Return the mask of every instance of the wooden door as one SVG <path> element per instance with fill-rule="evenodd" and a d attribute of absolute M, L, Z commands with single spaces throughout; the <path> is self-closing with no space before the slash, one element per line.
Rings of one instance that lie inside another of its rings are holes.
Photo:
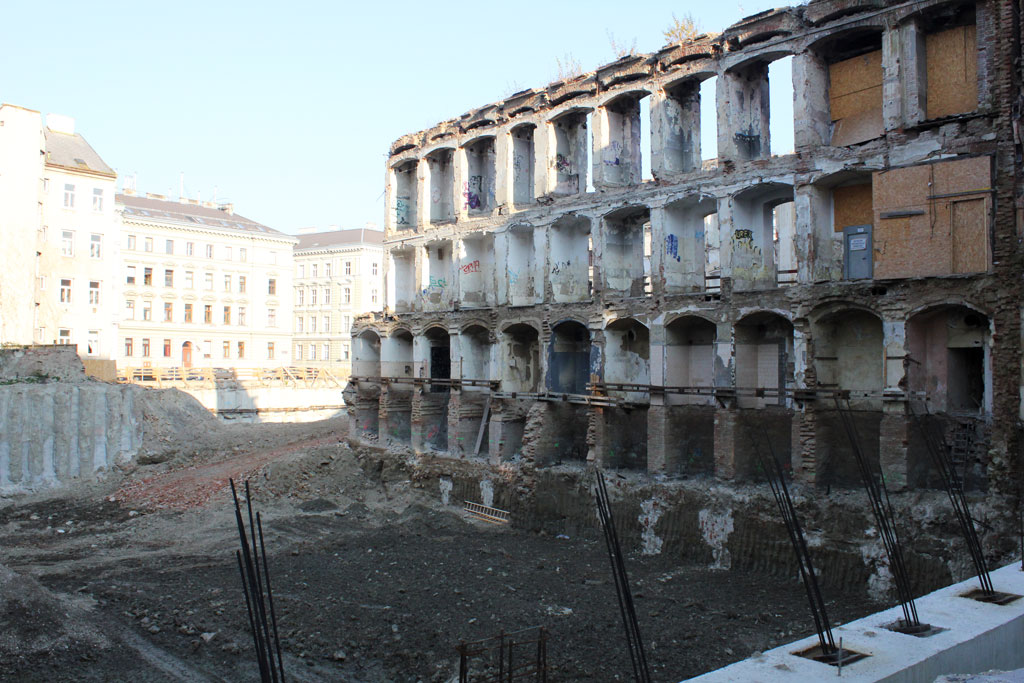
<path fill-rule="evenodd" d="M 957 273 L 987 272 L 989 266 L 988 247 L 987 212 L 986 199 L 981 198 L 951 202 L 952 272 Z"/>
<path fill-rule="evenodd" d="M 185 342 L 182 346 L 182 366 L 189 369 L 192 365 L 192 347 L 191 342 Z"/>

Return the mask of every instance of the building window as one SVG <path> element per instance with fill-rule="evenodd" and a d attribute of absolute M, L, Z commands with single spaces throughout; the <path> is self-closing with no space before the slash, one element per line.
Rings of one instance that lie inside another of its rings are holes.
<path fill-rule="evenodd" d="M 152 286 L 152 281 L 153 273 L 152 268 L 146 267 L 144 270 L 144 275 L 143 284 L 146 286 Z"/>
<path fill-rule="evenodd" d="M 310 326 L 310 333 L 316 333 L 317 329 L 317 320 L 315 316 L 311 316 L 309 320 Z"/>
<path fill-rule="evenodd" d="M 204 323 L 208 324 L 212 324 L 212 305 L 204 305 Z"/>
<path fill-rule="evenodd" d="M 329 343 L 322 343 L 322 359 L 326 361 L 330 359 L 329 348 Z"/>
<path fill-rule="evenodd" d="M 322 328 L 324 333 L 330 333 L 330 316 L 323 316 L 323 324 Z"/>
<path fill-rule="evenodd" d="M 70 209 L 74 209 L 75 189 L 74 184 L 65 184 L 64 187 L 63 204 L 64 208 Z"/>
<path fill-rule="evenodd" d="M 186 256 L 190 257 L 194 256 L 194 242 L 186 242 Z"/>
<path fill-rule="evenodd" d="M 204 289 L 208 291 L 213 291 L 213 272 L 205 272 L 204 275 Z"/>
<path fill-rule="evenodd" d="M 37 279 L 37 286 L 40 291 L 45 291 L 46 285 L 46 275 L 40 275 Z"/>
<path fill-rule="evenodd" d="M 143 301 L 142 316 L 143 321 L 152 321 L 152 304 L 148 301 Z"/>
<path fill-rule="evenodd" d="M 352 273 L 351 261 L 345 261 L 344 264 L 344 274 L 349 277 Z"/>
<path fill-rule="evenodd" d="M 92 207 L 94 212 L 102 212 L 103 208 L 103 197 L 104 193 L 102 189 L 98 188 L 94 188 L 93 191 L 92 203 Z"/>
<path fill-rule="evenodd" d="M 133 285 L 136 283 L 136 266 L 127 266 L 126 284 Z"/>
<path fill-rule="evenodd" d="M 347 287 L 344 290 L 343 302 L 347 304 L 351 303 L 351 289 Z"/>
<path fill-rule="evenodd" d="M 230 246 L 226 246 L 225 249 L 225 260 L 227 261 L 231 261 L 232 259 L 232 247 Z"/>
<path fill-rule="evenodd" d="M 193 304 L 187 302 L 184 306 L 184 322 L 189 323 L 193 322 Z"/>
<path fill-rule="evenodd" d="M 191 290 L 194 286 L 194 276 L 193 271 L 185 271 L 185 287 Z"/>
<path fill-rule="evenodd" d="M 330 288 L 324 288 L 323 293 L 323 302 L 326 306 L 331 303 L 331 292 Z"/>
<path fill-rule="evenodd" d="M 100 281 L 89 281 L 89 304 L 95 306 L 99 305 L 100 301 Z"/>
<path fill-rule="evenodd" d="M 232 288 L 232 277 L 229 273 L 224 276 L 224 292 L 230 293 Z"/>
<path fill-rule="evenodd" d="M 87 347 L 86 351 L 88 355 L 93 356 L 99 353 L 99 330 L 89 330 L 88 334 Z"/>
<path fill-rule="evenodd" d="M 238 292 L 242 294 L 246 293 L 246 276 L 242 275 L 239 275 L 238 282 Z"/>
<path fill-rule="evenodd" d="M 164 322 L 173 322 L 173 303 L 169 302 L 164 302 Z"/>
<path fill-rule="evenodd" d="M 58 332 L 58 344 L 67 345 L 71 343 L 71 334 L 69 329 L 65 328 L 60 328 Z"/>
<path fill-rule="evenodd" d="M 237 344 L 237 355 L 238 359 L 244 359 L 245 355 L 245 342 L 240 340 Z"/>
<path fill-rule="evenodd" d="M 342 360 L 346 360 L 346 361 L 350 359 L 350 348 L 349 343 L 346 342 L 342 344 Z"/>
<path fill-rule="evenodd" d="M 244 326 L 246 323 L 246 307 L 240 306 L 237 310 L 237 324 L 240 326 Z"/>
<path fill-rule="evenodd" d="M 351 326 L 351 319 L 349 315 L 343 315 L 343 326 L 342 331 L 349 333 Z"/>
<path fill-rule="evenodd" d="M 305 293 L 304 288 L 299 287 L 297 291 L 297 302 L 300 306 L 304 305 L 304 295 Z"/>
<path fill-rule="evenodd" d="M 325 275 L 326 279 L 331 277 L 331 263 L 329 262 L 324 265 Z"/>
<path fill-rule="evenodd" d="M 276 318 L 276 309 L 267 309 L 267 327 L 277 327 Z"/>
<path fill-rule="evenodd" d="M 376 289 L 372 289 L 371 292 L 371 303 L 372 303 L 376 304 L 378 299 L 378 290 Z"/>
<path fill-rule="evenodd" d="M 318 268 L 317 264 L 311 264 L 311 277 L 316 278 L 318 275 Z"/>
<path fill-rule="evenodd" d="M 213 258 L 213 245 L 208 244 L 206 245 L 205 246 L 205 252 L 206 258 L 211 259 Z"/>
<path fill-rule="evenodd" d="M 299 278 L 304 278 L 305 276 L 305 265 L 300 263 L 299 268 Z"/>
<path fill-rule="evenodd" d="M 267 356 L 268 360 L 273 360 L 275 357 L 275 347 L 274 342 L 267 342 Z"/>
<path fill-rule="evenodd" d="M 230 341 L 224 341 L 222 344 L 222 356 L 225 360 L 230 358 Z"/>
<path fill-rule="evenodd" d="M 102 245 L 102 236 L 97 234 L 92 234 L 90 237 L 90 258 L 97 259 L 101 259 Z"/>
<path fill-rule="evenodd" d="M 163 357 L 171 357 L 171 339 L 163 339 Z"/>
<path fill-rule="evenodd" d="M 135 304 L 134 300 L 126 300 L 125 304 L 125 320 L 135 320 Z"/>
<path fill-rule="evenodd" d="M 150 338 L 142 338 L 142 345 L 141 349 L 142 357 L 150 357 Z"/>
<path fill-rule="evenodd" d="M 317 348 L 316 344 L 311 343 L 309 348 L 310 354 L 310 360 L 317 360 Z"/>
<path fill-rule="evenodd" d="M 173 279 L 174 271 L 169 269 L 165 269 L 164 274 L 164 287 L 173 287 Z"/>
<path fill-rule="evenodd" d="M 61 248 L 61 252 L 62 256 L 72 257 L 74 254 L 74 231 L 62 231 Z"/>
<path fill-rule="evenodd" d="M 136 250 L 136 235 L 128 235 L 127 246 L 127 250 L 132 251 Z"/>
<path fill-rule="evenodd" d="M 149 237 L 144 238 L 144 251 L 148 253 L 153 252 L 153 238 Z"/>
<path fill-rule="evenodd" d="M 204 358 L 208 359 L 212 358 L 212 340 L 204 340 L 203 343 Z"/>
<path fill-rule="evenodd" d="M 268 295 L 276 295 L 276 279 L 271 277 L 268 281 Z"/>
<path fill-rule="evenodd" d="M 377 276 L 378 274 L 378 263 L 373 261 L 372 266 L 372 276 Z"/>
<path fill-rule="evenodd" d="M 300 334 L 304 332 L 304 318 L 300 315 L 296 320 L 296 332 Z"/>
<path fill-rule="evenodd" d="M 295 360 L 300 361 L 303 359 L 304 348 L 302 344 L 297 344 L 295 352 L 296 353 Z"/>
<path fill-rule="evenodd" d="M 133 356 L 133 338 L 125 338 L 124 343 L 124 354 L 127 358 Z"/>
<path fill-rule="evenodd" d="M 71 287 L 72 280 L 65 278 L 60 280 L 60 284 L 59 299 L 61 303 L 71 303 L 71 298 L 72 294 Z"/>
<path fill-rule="evenodd" d="M 239 251 L 239 257 L 241 262 L 247 262 L 247 249 L 245 248 L 240 248 Z"/>
<path fill-rule="evenodd" d="M 223 306 L 223 324 L 229 325 L 231 321 L 231 306 Z"/>
<path fill-rule="evenodd" d="M 315 287 L 310 289 L 310 305 L 317 305 L 317 290 Z"/>

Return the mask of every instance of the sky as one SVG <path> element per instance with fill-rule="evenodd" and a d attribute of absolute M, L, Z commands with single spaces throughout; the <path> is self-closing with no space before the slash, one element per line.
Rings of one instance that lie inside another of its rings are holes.
<path fill-rule="evenodd" d="M 702 31 L 717 32 L 746 16 L 785 3 L 756 0 L 717 3 L 651 0 L 643 2 L 502 2 L 459 5 L 422 2 L 246 2 L 106 2 L 7 0 L 0 30 L 0 101 L 76 118 L 76 128 L 117 173 L 119 190 L 125 177 L 134 175 L 138 191 L 178 196 L 182 173 L 187 197 L 233 202 L 237 213 L 289 234 L 310 226 L 322 230 L 384 224 L 384 165 L 392 141 L 528 87 L 541 87 L 556 78 L 559 60 L 576 60 L 586 72 L 616 59 L 612 43 L 644 53 L 656 51 L 666 42 L 662 33 L 676 17 L 691 14 Z M 792 146 L 791 85 L 785 64 L 776 64 L 770 73 L 773 105 L 790 105 L 790 115 L 773 118 L 773 150 Z M 705 125 L 704 152 L 713 144 L 713 130 Z M 713 114 L 713 103 L 704 97 L 703 119 Z"/>

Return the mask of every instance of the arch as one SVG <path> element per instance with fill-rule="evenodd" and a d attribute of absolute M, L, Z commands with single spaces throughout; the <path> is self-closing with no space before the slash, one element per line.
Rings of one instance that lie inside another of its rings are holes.
<path fill-rule="evenodd" d="M 862 306 L 841 306 L 837 303 L 820 310 L 810 318 L 814 347 L 814 362 L 818 386 L 822 388 L 856 391 L 881 392 L 885 384 L 885 347 L 882 320 L 878 314 Z M 881 397 L 851 401 L 851 406 L 860 409 L 881 410 Z"/>
<path fill-rule="evenodd" d="M 381 374 L 385 377 L 413 377 L 414 357 L 414 338 L 412 333 L 408 328 L 399 327 L 391 330 L 387 337 L 381 340 Z"/>
<path fill-rule="evenodd" d="M 613 106 L 629 100 L 639 100 L 652 94 L 652 89 L 644 87 L 635 87 L 631 88 L 615 91 L 609 93 L 598 102 L 598 106 L 603 107 Z"/>
<path fill-rule="evenodd" d="M 846 299 L 835 299 L 827 301 L 821 302 L 810 310 L 806 316 L 808 320 L 812 325 L 826 320 L 830 317 L 848 311 L 860 311 L 871 315 L 881 319 L 881 315 L 876 311 L 864 304 Z"/>
<path fill-rule="evenodd" d="M 906 350 L 910 361 L 907 367 L 907 385 L 912 392 L 925 392 L 933 412 L 975 416 L 989 413 L 991 409 L 991 319 L 981 311 L 958 304 L 929 306 L 908 316 L 906 326 Z"/>
<path fill-rule="evenodd" d="M 694 314 L 683 314 L 673 317 L 665 326 L 665 385 L 680 387 L 712 387 L 715 383 L 717 325 L 706 317 Z M 678 405 L 693 404 L 714 405 L 714 399 L 712 395 L 680 394 L 666 394 L 667 403 Z"/>
<path fill-rule="evenodd" d="M 364 328 L 353 337 L 353 351 L 352 374 L 361 377 L 381 377 L 381 336 L 374 328 Z"/>
<path fill-rule="evenodd" d="M 575 320 L 566 319 L 552 326 L 551 338 L 548 345 L 548 364 L 547 385 L 550 390 L 559 393 L 586 394 L 590 378 L 591 340 L 589 329 L 582 323 Z"/>
<path fill-rule="evenodd" d="M 460 377 L 464 379 L 491 380 L 491 331 L 487 326 L 478 322 L 471 322 L 460 329 Z M 487 387 L 465 386 L 463 391 L 478 391 L 487 390 Z"/>
<path fill-rule="evenodd" d="M 792 184 L 774 181 L 749 187 L 731 196 L 733 232 L 731 237 L 734 286 L 738 289 L 761 289 L 774 287 L 780 284 L 791 284 L 796 267 L 795 244 L 795 213 L 792 209 L 794 196 Z"/>
<path fill-rule="evenodd" d="M 651 292 L 651 237 L 652 231 L 650 210 L 647 206 L 635 204 L 617 208 L 602 216 L 603 227 L 602 234 L 604 239 L 601 262 L 604 289 L 614 296 L 639 297 Z"/>
<path fill-rule="evenodd" d="M 793 383 L 794 329 L 793 323 L 787 316 L 774 311 L 759 310 L 744 315 L 734 326 L 734 359 L 736 388 L 765 390 L 765 396 L 739 396 L 738 405 L 743 408 L 762 408 L 768 405 L 787 405 L 785 389 Z"/>
<path fill-rule="evenodd" d="M 666 203 L 662 213 L 664 244 L 656 247 L 663 250 L 663 274 L 666 293 L 683 293 L 704 291 L 709 277 L 720 268 L 720 239 L 718 227 L 718 203 L 717 198 L 691 193 Z"/>
<path fill-rule="evenodd" d="M 637 384 L 650 384 L 650 331 L 647 325 L 632 317 L 623 317 L 608 323 L 605 328 L 604 381 L 608 383 Z M 649 397 L 649 392 L 625 392 L 609 389 L 609 395 L 621 396 L 634 401 L 642 401 Z"/>
<path fill-rule="evenodd" d="M 549 250 L 548 279 L 551 286 L 553 303 L 570 303 L 584 301 L 590 298 L 593 286 L 591 262 L 591 222 L 589 218 L 573 214 L 569 214 L 561 217 L 552 224 L 548 232 Z"/>
<path fill-rule="evenodd" d="M 540 335 L 538 327 L 529 322 L 511 322 L 502 329 L 500 349 L 501 353 L 501 385 L 503 391 L 514 392 L 537 392 L 540 387 Z"/>
<path fill-rule="evenodd" d="M 423 331 L 420 342 L 423 346 L 423 354 L 419 357 L 425 357 L 426 368 L 421 368 L 420 375 L 432 379 L 451 380 L 451 343 L 449 333 L 447 329 L 437 324 L 430 324 Z M 446 393 L 450 391 L 450 385 L 445 384 L 430 384 L 430 393 Z"/>

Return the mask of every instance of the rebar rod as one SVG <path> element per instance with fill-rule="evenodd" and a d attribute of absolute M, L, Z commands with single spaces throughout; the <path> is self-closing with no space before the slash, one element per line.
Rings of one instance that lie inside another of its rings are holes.
<path fill-rule="evenodd" d="M 904 624 L 909 627 L 915 627 L 920 625 L 910 581 L 896 527 L 895 516 L 881 469 L 875 472 L 863 451 L 848 398 L 844 407 L 837 395 L 835 401 L 836 410 L 848 438 L 855 456 L 863 485 L 868 497 L 877 528 L 889 561 L 889 567 L 896 586 L 897 594 L 904 617 Z"/>

